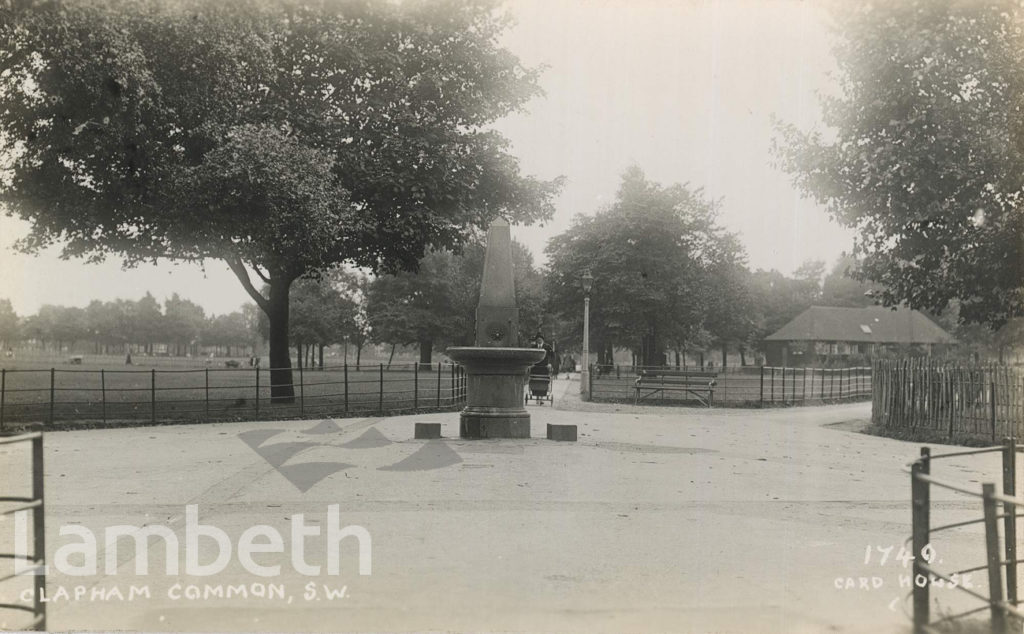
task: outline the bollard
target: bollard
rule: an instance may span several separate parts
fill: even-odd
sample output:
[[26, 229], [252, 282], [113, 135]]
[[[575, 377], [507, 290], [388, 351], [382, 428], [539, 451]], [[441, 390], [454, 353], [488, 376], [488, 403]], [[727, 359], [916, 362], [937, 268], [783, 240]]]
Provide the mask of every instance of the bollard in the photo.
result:
[[548, 424], [547, 425], [547, 440], [577, 442], [577, 426], [564, 424]]
[[414, 429], [414, 439], [439, 439], [442, 437], [441, 432], [441, 423], [424, 423], [416, 422]]

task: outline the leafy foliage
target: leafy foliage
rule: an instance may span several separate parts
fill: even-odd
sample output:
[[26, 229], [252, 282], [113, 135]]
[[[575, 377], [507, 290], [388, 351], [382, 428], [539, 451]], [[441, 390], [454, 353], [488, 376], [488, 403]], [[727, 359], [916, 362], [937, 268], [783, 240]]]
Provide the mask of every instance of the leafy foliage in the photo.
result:
[[717, 225], [715, 204], [705, 199], [701, 191], [678, 185], [664, 187], [647, 180], [639, 168], [633, 167], [624, 174], [616, 202], [593, 216], [577, 216], [571, 229], [551, 240], [546, 250], [549, 257], [548, 293], [550, 310], [577, 333], [582, 332], [582, 308], [584, 300], [580, 279], [585, 269], [590, 269], [595, 279], [591, 297], [591, 337], [595, 348], [607, 352], [611, 346], [629, 346], [638, 352], [642, 364], [661, 364], [657, 357], [667, 341], [681, 347], [701, 339], [707, 329], [725, 338], [736, 335], [743, 313], [743, 255], [736, 238]]
[[[474, 345], [475, 317], [484, 265], [485, 245], [478, 239], [473, 239], [459, 255], [449, 251], [432, 251], [421, 261], [418, 272], [376, 277], [369, 285], [367, 295], [367, 313], [374, 340], [382, 343], [419, 344], [422, 362], [429, 362], [432, 348], [453, 345]], [[520, 341], [525, 341], [536, 332], [544, 328], [544, 308], [543, 279], [533, 265], [532, 254], [522, 245], [514, 240], [512, 244], [516, 300], [519, 311]]]
[[1020, 26], [1024, 11], [1017, 1], [959, 2], [952, 0], [849, 4], [838, 17], [843, 38], [837, 52], [843, 94], [823, 99], [823, 118], [830, 130], [827, 135], [783, 125], [776, 149], [782, 164], [800, 188], [824, 206], [836, 220], [859, 231], [856, 254], [862, 260], [858, 275], [881, 284], [880, 298], [887, 306], [899, 303], [940, 312], [956, 300], [961, 320], [996, 327], [1024, 311], [1024, 131], [1024, 57], [1024, 39]]
[[[498, 214], [526, 223], [551, 216], [551, 198], [561, 184], [523, 177], [503, 138], [487, 126], [537, 95], [536, 74], [499, 46], [498, 37], [507, 24], [489, 2], [440, 0], [400, 4], [354, 0], [310, 4], [265, 0], [100, 2], [85, 3], [8, 3], [0, 23], [0, 145], [7, 151], [0, 165], [0, 203], [33, 226], [21, 247], [30, 251], [60, 241], [66, 256], [100, 257], [119, 252], [128, 264], [154, 258], [224, 258], [270, 321], [271, 366], [287, 369], [288, 293], [292, 281], [344, 262], [381, 271], [414, 268], [428, 246], [453, 247]], [[289, 398], [290, 375], [271, 372], [275, 394]]]

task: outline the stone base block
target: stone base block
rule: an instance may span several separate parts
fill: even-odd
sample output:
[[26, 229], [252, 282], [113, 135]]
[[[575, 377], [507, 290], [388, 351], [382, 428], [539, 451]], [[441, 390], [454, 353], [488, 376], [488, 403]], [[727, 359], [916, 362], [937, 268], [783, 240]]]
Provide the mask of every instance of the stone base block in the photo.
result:
[[441, 438], [441, 423], [422, 423], [416, 422], [414, 439], [437, 439]]
[[577, 441], [577, 425], [569, 425], [547, 424], [547, 439], [559, 441], [569, 441], [573, 442]]
[[488, 416], [463, 412], [460, 418], [460, 437], [467, 439], [506, 438], [530, 438], [530, 420], [529, 415]]

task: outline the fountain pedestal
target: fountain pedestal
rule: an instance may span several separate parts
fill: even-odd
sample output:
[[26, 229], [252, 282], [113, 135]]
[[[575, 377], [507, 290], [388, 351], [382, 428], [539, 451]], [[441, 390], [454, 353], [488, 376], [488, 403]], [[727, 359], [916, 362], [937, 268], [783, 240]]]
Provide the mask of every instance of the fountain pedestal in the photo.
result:
[[488, 438], [530, 438], [530, 416], [524, 407], [525, 387], [530, 367], [545, 357], [544, 349], [525, 348], [469, 347], [452, 347], [446, 351], [452, 359], [465, 367], [467, 384], [467, 405], [460, 415], [460, 437], [477, 439]]

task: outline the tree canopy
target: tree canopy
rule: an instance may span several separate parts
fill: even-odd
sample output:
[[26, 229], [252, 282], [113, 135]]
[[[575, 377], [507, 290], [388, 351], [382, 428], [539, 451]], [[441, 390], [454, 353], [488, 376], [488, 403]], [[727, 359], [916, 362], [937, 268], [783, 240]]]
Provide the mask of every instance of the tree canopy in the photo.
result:
[[288, 0], [108, 1], [75, 3], [16, 2], [5, 5], [0, 26], [0, 201], [8, 212], [31, 222], [31, 233], [19, 246], [30, 251], [61, 242], [64, 255], [97, 258], [118, 253], [128, 264], [156, 258], [224, 259], [269, 319], [272, 375], [275, 397], [291, 398], [287, 344], [289, 287], [294, 280], [345, 262], [382, 272], [414, 267], [428, 246], [452, 247], [499, 214], [527, 223], [550, 216], [559, 181], [545, 182], [522, 176], [505, 140], [488, 126], [539, 93], [536, 70], [526, 69], [498, 43], [507, 21], [488, 1], [435, 0], [400, 4], [354, 0], [311, 4]]
[[837, 19], [841, 42], [836, 50], [842, 94], [821, 99], [826, 133], [802, 131], [783, 125], [776, 149], [783, 167], [793, 175], [795, 183], [841, 223], [859, 231], [855, 254], [860, 260], [859, 277], [882, 284], [878, 297], [887, 305], [902, 303], [939, 313], [956, 300], [961, 320], [996, 327], [1024, 311], [1024, 40], [1021, 29], [1024, 7], [1012, 0], [961, 2], [954, 0], [918, 0], [907, 2], [867, 2], [843, 7]]
[[[634, 348], [640, 363], [658, 365], [665, 361], [658, 356], [668, 343], [679, 350], [703, 337], [706, 330], [727, 339], [734, 324], [729, 312], [743, 316], [743, 253], [736, 238], [717, 225], [717, 205], [705, 198], [702, 192], [682, 185], [663, 186], [648, 180], [639, 168], [633, 167], [625, 173], [615, 202], [593, 216], [577, 216], [569, 230], [551, 239], [546, 249], [549, 259], [548, 293], [550, 310], [565, 322], [574, 324], [574, 332], [581, 332], [583, 294], [579, 277], [589, 268], [594, 278], [591, 307], [591, 335], [594, 347], [607, 356], [613, 345]], [[723, 316], [724, 322], [711, 321], [712, 314]]]
[[[419, 345], [420, 363], [429, 363], [435, 346], [473, 345], [475, 316], [483, 271], [485, 246], [481, 240], [475, 238], [458, 254], [444, 250], [433, 251], [424, 257], [416, 273], [402, 273], [377, 277], [369, 284], [366, 299], [366, 309], [374, 340], [383, 343]], [[542, 277], [534, 267], [531, 254], [522, 244], [513, 241], [512, 245], [517, 305], [519, 309], [520, 340], [526, 340], [544, 325], [544, 301]]]

